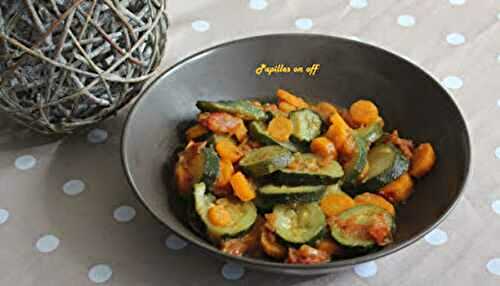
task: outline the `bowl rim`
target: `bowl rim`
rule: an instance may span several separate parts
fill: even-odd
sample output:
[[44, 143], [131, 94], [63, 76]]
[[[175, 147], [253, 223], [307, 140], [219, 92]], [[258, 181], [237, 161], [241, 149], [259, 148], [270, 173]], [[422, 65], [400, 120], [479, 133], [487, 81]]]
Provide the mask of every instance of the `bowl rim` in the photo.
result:
[[[273, 33], [255, 36], [244, 37], [210, 46], [185, 57], [157, 75], [135, 101], [126, 118], [122, 132], [121, 141], [121, 153], [122, 165], [129, 183], [141, 203], [153, 216], [157, 220], [178, 236], [202, 250], [231, 262], [258, 267], [262, 269], [269, 267], [284, 270], [304, 270], [339, 269], [353, 266], [375, 260], [392, 254], [413, 244], [418, 241], [441, 224], [455, 208], [462, 197], [465, 189], [470, 182], [472, 163], [471, 133], [463, 111], [449, 91], [441, 85], [440, 81], [430, 72], [409, 58], [383, 46], [367, 42], [355, 40], [347, 36], [322, 34], [318, 33]], [[370, 49], [374, 49], [394, 57], [411, 65], [417, 70], [423, 73], [436, 83], [459, 113], [460, 121], [464, 125], [466, 137], [465, 168], [465, 176], [458, 188], [458, 194], [453, 203], [449, 205], [443, 214], [433, 223], [414, 236], [407, 240], [399, 243], [365, 255], [339, 260], [333, 260], [327, 263], [306, 265], [302, 264], [291, 264], [241, 256], [235, 256], [227, 254], [214, 247], [210, 247], [190, 239], [185, 235], [173, 229], [158, 216], [147, 204], [135, 182], [128, 163], [127, 146], [127, 139], [129, 135], [131, 122], [141, 103], [150, 91], [163, 79], [171, 73], [185, 64], [202, 56], [210, 54], [212, 51], [239, 43], [252, 41], [265, 38], [287, 38], [290, 37], [323, 38], [327, 40], [348, 41]]]

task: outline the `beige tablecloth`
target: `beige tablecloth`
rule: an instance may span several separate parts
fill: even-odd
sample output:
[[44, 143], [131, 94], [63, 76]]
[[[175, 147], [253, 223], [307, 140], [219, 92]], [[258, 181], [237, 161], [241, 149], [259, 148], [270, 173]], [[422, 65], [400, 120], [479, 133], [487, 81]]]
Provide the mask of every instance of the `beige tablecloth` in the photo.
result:
[[500, 114], [500, 2], [496, 0], [326, 0], [294, 1], [262, 0], [203, 1], [169, 0], [169, 12], [171, 22], [166, 67], [195, 52], [225, 41], [249, 36], [281, 32], [323, 33], [330, 35], [343, 35], [382, 46], [411, 59], [438, 77], [451, 92], [464, 112], [472, 131], [474, 172], [465, 193], [458, 206], [438, 230], [410, 247], [380, 260], [327, 276], [301, 278], [262, 273], [243, 269], [235, 265], [226, 265], [175, 238], [139, 204], [127, 183], [121, 167], [119, 145], [125, 112], [99, 125], [98, 129], [54, 142], [21, 130], [2, 117], [0, 124], [0, 285], [93, 285], [97, 282], [117, 285], [290, 285], [500, 285], [500, 129], [498, 125]]

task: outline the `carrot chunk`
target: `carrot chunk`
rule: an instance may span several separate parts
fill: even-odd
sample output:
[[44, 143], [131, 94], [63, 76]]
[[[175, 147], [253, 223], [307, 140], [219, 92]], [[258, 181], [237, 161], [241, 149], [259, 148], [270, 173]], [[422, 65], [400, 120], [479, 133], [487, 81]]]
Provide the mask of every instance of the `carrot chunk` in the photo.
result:
[[207, 216], [209, 220], [213, 225], [222, 227], [230, 225], [232, 222], [231, 214], [225, 209], [223, 205], [214, 205], [208, 209]]
[[413, 186], [413, 182], [409, 174], [405, 173], [397, 179], [380, 189], [378, 193], [392, 203], [396, 203], [403, 202], [408, 199], [412, 192]]
[[430, 143], [425, 143], [420, 145], [414, 150], [413, 156], [411, 160], [411, 164], [409, 174], [415, 177], [419, 178], [425, 175], [431, 170], [434, 165], [436, 160], [436, 156], [432, 146]]
[[366, 100], [359, 100], [354, 103], [350, 106], [349, 112], [352, 118], [355, 122], [359, 124], [366, 125], [374, 122], [378, 120], [379, 116], [378, 108], [373, 102]]
[[331, 124], [326, 134], [326, 137], [331, 140], [334, 144], [338, 152], [346, 155], [350, 155], [354, 151], [355, 145], [354, 140], [352, 136], [352, 130], [338, 113], [334, 113], [330, 118]]
[[287, 102], [284, 101], [280, 101], [278, 105], [279, 110], [284, 111], [282, 112], [288, 113], [297, 109], [298, 108], [292, 105]]
[[327, 217], [335, 216], [348, 209], [355, 206], [355, 202], [351, 197], [346, 194], [342, 193], [329, 193], [322, 198], [320, 202], [320, 207]]
[[228, 186], [230, 182], [230, 180], [234, 172], [234, 168], [231, 161], [224, 159], [220, 161], [219, 168], [219, 175], [217, 178], [216, 182], [216, 186], [222, 188]]
[[245, 141], [247, 138], [247, 136], [248, 130], [243, 122], [239, 122], [241, 123], [235, 128], [233, 132], [238, 141], [241, 142]]
[[288, 118], [281, 116], [277, 116], [271, 120], [268, 126], [267, 131], [271, 137], [278, 141], [284, 142], [288, 140], [293, 130], [293, 126], [292, 122]]
[[324, 158], [330, 158], [334, 160], [337, 158], [337, 151], [332, 141], [326, 137], [318, 137], [314, 139], [313, 139], [310, 145], [311, 151], [316, 154]]
[[380, 207], [388, 211], [391, 215], [395, 216], [395, 211], [394, 206], [383, 197], [379, 195], [371, 193], [366, 193], [365, 193], [355, 196], [354, 200], [357, 205], [362, 205], [366, 204], [373, 205]]
[[254, 199], [256, 196], [255, 190], [253, 186], [248, 180], [243, 173], [239, 172], [237, 172], [231, 177], [230, 182], [231, 185], [234, 193], [240, 200], [245, 202]]
[[276, 94], [280, 101], [284, 101], [297, 108], [306, 108], [310, 106], [303, 100], [303, 99], [292, 94], [282, 89], [278, 89]]
[[199, 124], [197, 124], [191, 127], [185, 132], [187, 141], [190, 141], [203, 135], [208, 133], [208, 129], [203, 126]]
[[218, 142], [215, 147], [216, 150], [219, 155], [223, 160], [227, 160], [233, 163], [238, 161], [243, 155], [243, 154], [236, 144], [234, 143], [229, 139], [223, 139]]
[[327, 120], [329, 117], [335, 113], [337, 113], [337, 109], [332, 104], [325, 102], [321, 102], [313, 106], [312, 107], [313, 111], [317, 112], [323, 120]]

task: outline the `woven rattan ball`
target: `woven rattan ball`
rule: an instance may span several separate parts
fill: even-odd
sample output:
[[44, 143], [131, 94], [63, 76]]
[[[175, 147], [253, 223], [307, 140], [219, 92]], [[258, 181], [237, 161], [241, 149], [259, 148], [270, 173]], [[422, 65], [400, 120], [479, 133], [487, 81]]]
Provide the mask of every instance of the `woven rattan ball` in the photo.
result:
[[165, 50], [168, 21], [166, 13], [166, 0], [0, 0], [0, 108], [17, 121], [42, 133], [69, 133], [79, 127], [90, 125], [114, 114], [134, 97], [140, 94], [146, 84], [156, 73]]

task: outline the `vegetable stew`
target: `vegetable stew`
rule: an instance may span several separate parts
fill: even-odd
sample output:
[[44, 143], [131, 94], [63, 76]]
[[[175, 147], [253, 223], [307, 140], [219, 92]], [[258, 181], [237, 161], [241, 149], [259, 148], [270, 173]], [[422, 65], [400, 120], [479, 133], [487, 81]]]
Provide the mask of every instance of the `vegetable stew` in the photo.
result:
[[201, 100], [195, 104], [200, 111], [197, 122], [184, 131], [185, 145], [178, 155], [175, 171], [178, 198], [188, 202], [189, 225], [224, 252], [231, 254], [267, 258], [285, 263], [304, 264], [316, 264], [358, 255], [373, 251], [392, 243], [396, 234], [397, 208], [411, 196], [415, 181], [429, 173], [436, 162], [436, 154], [431, 144], [426, 142], [417, 146], [410, 140], [400, 137], [397, 130], [385, 131], [383, 119], [376, 104], [369, 100], [358, 100], [346, 109], [327, 102], [310, 102], [287, 91], [280, 89], [276, 92], [277, 102], [262, 102], [247, 100], [210, 102]]

